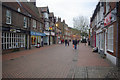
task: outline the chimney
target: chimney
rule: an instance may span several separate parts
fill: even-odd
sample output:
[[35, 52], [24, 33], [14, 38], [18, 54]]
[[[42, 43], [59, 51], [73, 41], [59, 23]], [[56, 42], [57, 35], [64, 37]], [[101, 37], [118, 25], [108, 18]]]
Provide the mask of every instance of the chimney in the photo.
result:
[[58, 22], [61, 22], [61, 18], [58, 17]]
[[63, 20], [63, 23], [65, 23], [65, 20]]
[[31, 3], [36, 6], [36, 0], [30, 0]]

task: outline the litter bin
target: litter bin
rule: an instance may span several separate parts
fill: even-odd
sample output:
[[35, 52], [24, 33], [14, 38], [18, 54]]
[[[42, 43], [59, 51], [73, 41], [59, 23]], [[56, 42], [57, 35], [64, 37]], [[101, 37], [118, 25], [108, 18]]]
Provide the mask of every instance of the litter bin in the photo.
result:
[[37, 43], [37, 48], [40, 48], [40, 43]]

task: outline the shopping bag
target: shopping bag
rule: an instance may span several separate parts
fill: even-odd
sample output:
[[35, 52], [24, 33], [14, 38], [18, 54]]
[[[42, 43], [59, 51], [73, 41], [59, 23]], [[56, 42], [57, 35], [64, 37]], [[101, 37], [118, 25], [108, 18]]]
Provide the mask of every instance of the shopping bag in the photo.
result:
[[74, 44], [73, 47], [74, 49]]

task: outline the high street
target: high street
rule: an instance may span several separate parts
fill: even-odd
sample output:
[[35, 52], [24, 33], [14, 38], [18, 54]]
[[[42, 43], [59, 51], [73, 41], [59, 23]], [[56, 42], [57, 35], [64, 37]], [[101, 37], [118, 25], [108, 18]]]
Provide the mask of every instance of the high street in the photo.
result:
[[3, 78], [105, 78], [108, 74], [110, 70], [114, 69], [114, 65], [111, 64], [107, 59], [103, 59], [98, 53], [94, 53], [92, 52], [92, 48], [86, 45], [86, 46], [82, 43], [80, 43], [77, 50], [74, 50], [71, 43], [70, 46], [66, 46], [66, 47], [62, 44], [55, 45], [42, 47], [43, 48], [37, 48], [30, 50], [17, 52], [4, 55], [3, 56]]

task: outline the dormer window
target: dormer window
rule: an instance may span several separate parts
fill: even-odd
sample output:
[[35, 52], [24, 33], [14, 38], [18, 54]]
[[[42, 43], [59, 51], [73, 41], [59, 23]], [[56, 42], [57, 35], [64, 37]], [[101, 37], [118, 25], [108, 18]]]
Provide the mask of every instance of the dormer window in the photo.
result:
[[20, 8], [18, 8], [18, 12], [21, 12]]

